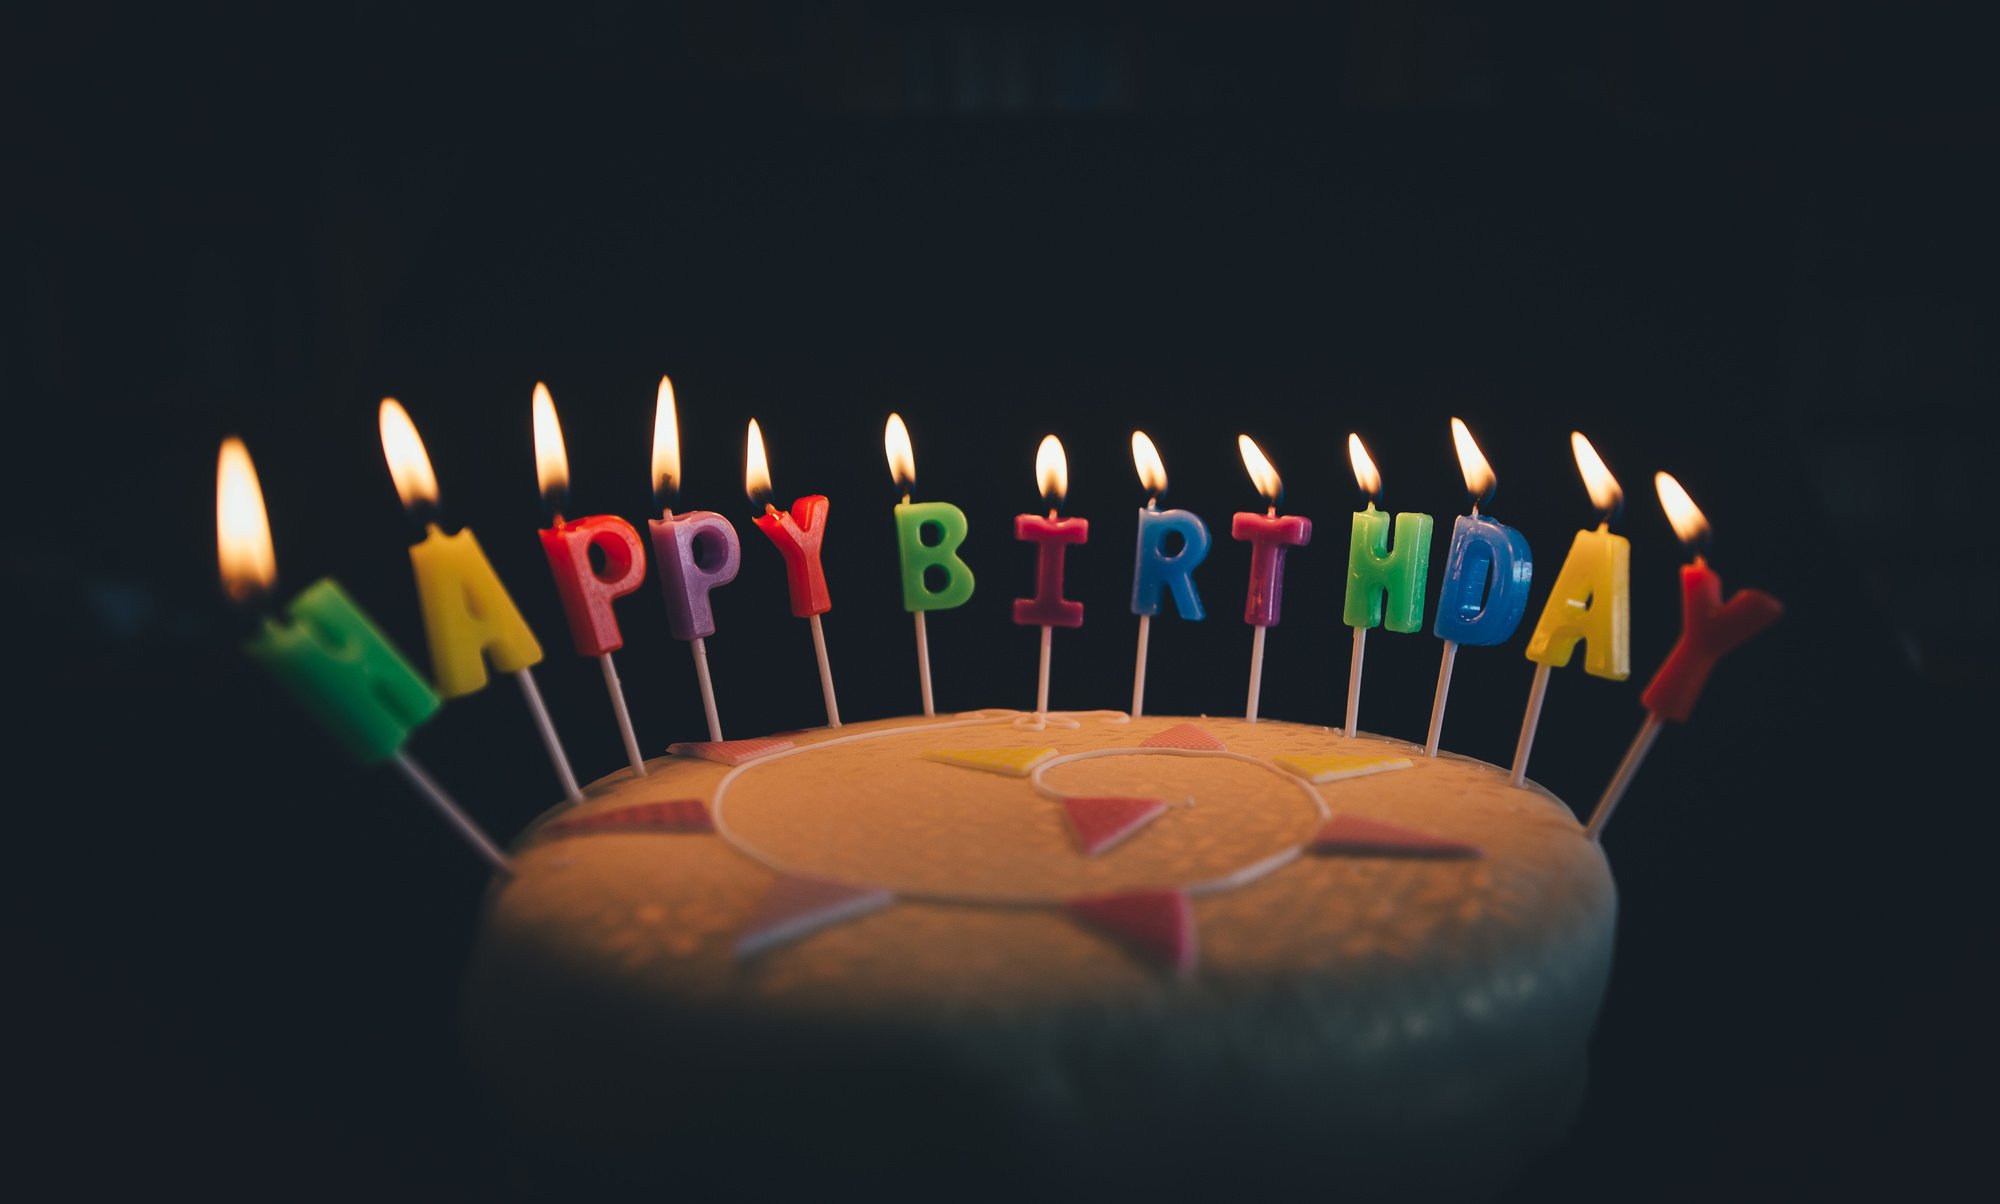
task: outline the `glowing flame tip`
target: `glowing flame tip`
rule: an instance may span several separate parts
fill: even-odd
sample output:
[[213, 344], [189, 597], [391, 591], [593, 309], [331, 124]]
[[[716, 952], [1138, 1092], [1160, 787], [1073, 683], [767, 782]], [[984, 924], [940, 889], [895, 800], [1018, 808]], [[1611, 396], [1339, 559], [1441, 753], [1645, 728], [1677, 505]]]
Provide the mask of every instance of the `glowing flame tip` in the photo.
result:
[[395, 398], [384, 398], [379, 409], [379, 429], [385, 457], [399, 496], [407, 509], [436, 505], [439, 497], [438, 483], [422, 439], [404, 407]]
[[1066, 456], [1058, 438], [1051, 433], [1040, 442], [1036, 457], [1036, 478], [1045, 504], [1052, 509], [1059, 509], [1067, 493], [1068, 475]]
[[1163, 461], [1150, 437], [1143, 430], [1134, 430], [1131, 437], [1132, 450], [1137, 473], [1143, 488], [1153, 497], [1158, 497], [1167, 490], [1167, 474]]
[[255, 467], [244, 442], [233, 435], [221, 442], [217, 472], [217, 511], [218, 562], [224, 591], [235, 601], [247, 601], [269, 590], [276, 582], [276, 563], [267, 513]]
[[1259, 493], [1269, 505], [1276, 506], [1282, 497], [1283, 487], [1280, 475], [1258, 445], [1246, 434], [1239, 434], [1238, 439], [1239, 450], [1248, 473]]
[[907, 494], [915, 487], [915, 469], [913, 447], [906, 425], [898, 413], [891, 412], [886, 422], [884, 436], [885, 452], [892, 478], [897, 488]]
[[1660, 501], [1677, 536], [1683, 544], [1691, 548], [1700, 548], [1710, 534], [1710, 527], [1704, 515], [1688, 493], [1671, 474], [1663, 471], [1655, 473], [1655, 485]]
[[1357, 433], [1350, 433], [1348, 440], [1348, 452], [1351, 465], [1358, 485], [1371, 503], [1381, 495], [1382, 481], [1377, 468]]
[[746, 494], [753, 505], [767, 504], [773, 488], [768, 460], [763, 437], [758, 423], [753, 417], [748, 423], [746, 440], [745, 483]]
[[680, 448], [675, 393], [670, 377], [663, 375], [658, 386], [651, 461], [653, 485], [656, 497], [663, 505], [678, 492], [681, 478]]
[[1497, 484], [1497, 476], [1464, 422], [1455, 416], [1451, 420], [1452, 435], [1463, 478], [1476, 507], [1490, 496]]
[[1571, 431], [1572, 449], [1591, 501], [1607, 522], [1618, 512], [1623, 502], [1622, 488], [1587, 438], [1577, 431]]
[[569, 473], [565, 443], [550, 392], [544, 383], [538, 381], [534, 387], [532, 403], [533, 432], [538, 486], [545, 503], [553, 509], [559, 509], [569, 484]]

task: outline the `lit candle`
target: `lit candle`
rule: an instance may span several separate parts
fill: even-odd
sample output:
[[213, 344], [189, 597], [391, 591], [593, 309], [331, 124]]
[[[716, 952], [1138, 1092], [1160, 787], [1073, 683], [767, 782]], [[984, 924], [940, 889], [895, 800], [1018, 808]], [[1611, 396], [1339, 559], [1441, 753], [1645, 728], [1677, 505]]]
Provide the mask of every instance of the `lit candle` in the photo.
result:
[[446, 700], [479, 691], [487, 684], [487, 660], [497, 669], [515, 676], [566, 795], [572, 803], [581, 803], [582, 795], [530, 671], [543, 658], [540, 646], [468, 528], [446, 536], [436, 520], [439, 490], [427, 452], [408, 414], [394, 398], [385, 398], [380, 406], [379, 423], [385, 458], [404, 506], [425, 525], [425, 538], [409, 548], [432, 658], [434, 686]]
[[1288, 547], [1307, 545], [1311, 536], [1311, 520], [1300, 516], [1280, 516], [1277, 508], [1283, 493], [1282, 477], [1257, 445], [1247, 434], [1238, 434], [1239, 451], [1251, 480], [1268, 505], [1266, 513], [1238, 512], [1232, 518], [1232, 538], [1251, 543], [1252, 552], [1245, 606], [1245, 622], [1254, 627], [1245, 720], [1255, 722], [1258, 716], [1266, 629], [1278, 623], [1281, 611], [1285, 556]]
[[[968, 533], [967, 517], [957, 506], [943, 502], [913, 503], [910, 498], [915, 482], [914, 452], [907, 429], [899, 414], [892, 413], [886, 422], [884, 440], [885, 452], [893, 479], [903, 498], [894, 508], [904, 604], [913, 617], [917, 650], [920, 692], [924, 715], [933, 716], [934, 708], [925, 612], [960, 607], [973, 595], [974, 575], [957, 553]], [[939, 588], [932, 589], [926, 577], [934, 569], [944, 578]], [[927, 542], [927, 532], [936, 536]]]
[[1724, 656], [1776, 622], [1783, 614], [1783, 605], [1771, 595], [1752, 589], [1741, 590], [1724, 604], [1721, 580], [1705, 561], [1710, 526], [1695, 502], [1671, 475], [1661, 471], [1654, 477], [1659, 498], [1678, 537], [1694, 556], [1681, 570], [1683, 629], [1671, 651], [1640, 698], [1648, 714], [1587, 824], [1587, 835], [1597, 841], [1666, 721], [1686, 722], [1715, 666]]
[[[552, 525], [539, 533], [571, 631], [577, 654], [598, 659], [629, 763], [637, 777], [647, 774], [611, 653], [622, 647], [622, 636], [613, 607], [614, 600], [638, 589], [646, 570], [643, 546], [635, 528], [615, 515], [597, 515], [574, 520], [564, 519], [569, 483], [566, 447], [547, 385], [537, 381], [533, 394], [532, 413], [538, 487]], [[602, 570], [591, 564], [593, 546], [603, 560]]]
[[675, 396], [670, 379], [663, 375], [658, 388], [651, 464], [654, 496], [662, 517], [649, 521], [649, 532], [658, 564], [671, 637], [689, 643], [711, 742], [721, 742], [723, 737], [704, 641], [716, 631], [710, 593], [736, 577], [740, 563], [740, 541], [732, 525], [720, 514], [709, 511], [673, 512], [682, 476]]
[[[266, 613], [243, 649], [364, 766], [389, 761], [481, 857], [503, 873], [512, 871], [507, 857], [473, 820], [403, 751], [411, 732], [440, 710], [440, 698], [333, 579], [324, 577], [297, 595], [286, 608], [286, 622]], [[276, 584], [276, 563], [266, 509], [253, 463], [241, 439], [225, 439], [218, 457], [217, 494], [218, 561], [224, 590], [235, 605], [252, 612], [263, 610]]]
[[[1204, 619], [1204, 611], [1192, 580], [1192, 571], [1202, 563], [1210, 548], [1210, 534], [1198, 516], [1184, 509], [1158, 510], [1158, 500], [1168, 487], [1165, 466], [1152, 440], [1142, 431], [1134, 430], [1131, 441], [1136, 470], [1149, 499], [1139, 511], [1131, 609], [1139, 619], [1131, 716], [1138, 719], [1143, 713], [1150, 619], [1163, 608], [1163, 595], [1170, 593], [1182, 618], [1195, 621]], [[1165, 549], [1169, 536], [1179, 536], [1182, 545], [1170, 555]]]
[[763, 439], [758, 423], [752, 418], [747, 428], [745, 489], [750, 501], [765, 511], [752, 520], [777, 549], [785, 562], [792, 613], [809, 621], [820, 673], [827, 724], [835, 729], [841, 725], [820, 616], [830, 609], [830, 599], [823, 573], [820, 556], [829, 502], [825, 496], [814, 494], [796, 499], [788, 513], [771, 506], [772, 482]]
[[1567, 665], [1578, 642], [1586, 643], [1584, 670], [1594, 676], [1621, 681], [1629, 677], [1629, 541], [1609, 531], [1623, 504], [1622, 488], [1583, 434], [1572, 431], [1572, 448], [1587, 490], [1601, 517], [1597, 529], [1578, 531], [1524, 654], [1537, 665], [1509, 780], [1518, 787], [1523, 784], [1551, 669]]
[[1407, 512], [1394, 515], [1394, 552], [1389, 550], [1391, 519], [1375, 507], [1381, 492], [1381, 476], [1357, 434], [1349, 433], [1348, 453], [1357, 482], [1367, 499], [1366, 509], [1353, 515], [1343, 620], [1354, 632], [1344, 733], [1351, 737], [1358, 736], [1358, 712], [1366, 632], [1371, 627], [1386, 625], [1390, 631], [1410, 633], [1421, 629], [1433, 518], [1427, 514]]
[[1453, 416], [1450, 428], [1471, 504], [1471, 513], [1455, 519], [1433, 631], [1443, 642], [1438, 682], [1425, 750], [1426, 756], [1436, 757], [1457, 646], [1490, 646], [1503, 642], [1514, 632], [1523, 616], [1531, 584], [1532, 560], [1529, 544], [1518, 531], [1480, 514], [1480, 507], [1490, 499], [1498, 479], [1463, 421]]
[[1041, 628], [1036, 715], [1045, 724], [1047, 715], [1053, 627], [1080, 627], [1083, 620], [1083, 604], [1063, 598], [1065, 557], [1069, 546], [1087, 542], [1088, 520], [1060, 517], [1059, 511], [1067, 490], [1067, 461], [1060, 441], [1051, 433], [1039, 445], [1036, 460], [1036, 477], [1048, 515], [1020, 514], [1015, 519], [1016, 539], [1037, 544], [1036, 588], [1033, 597], [1013, 600], [1013, 622]]

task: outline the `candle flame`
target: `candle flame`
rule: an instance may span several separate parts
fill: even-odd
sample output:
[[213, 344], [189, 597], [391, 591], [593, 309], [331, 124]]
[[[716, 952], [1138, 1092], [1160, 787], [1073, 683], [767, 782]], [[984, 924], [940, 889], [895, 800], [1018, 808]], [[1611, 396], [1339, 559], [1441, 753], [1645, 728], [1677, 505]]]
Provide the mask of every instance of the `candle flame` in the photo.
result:
[[438, 483], [421, 437], [403, 406], [395, 398], [386, 398], [380, 403], [379, 424], [384, 453], [397, 491], [405, 507], [412, 510], [437, 504], [439, 494]]
[[1051, 434], [1044, 437], [1038, 448], [1036, 459], [1036, 478], [1045, 504], [1051, 509], [1059, 509], [1066, 495], [1068, 480], [1067, 462], [1063, 447], [1055, 435]]
[[1589, 441], [1579, 431], [1571, 431], [1571, 441], [1574, 455], [1592, 503], [1607, 522], [1616, 515], [1623, 502], [1622, 488]]
[[745, 488], [748, 498], [754, 505], [767, 504], [773, 487], [764, 441], [759, 425], [753, 417], [748, 422], [745, 469]]
[[915, 485], [915, 470], [913, 446], [905, 423], [898, 413], [891, 412], [885, 427], [884, 440], [885, 451], [892, 478], [897, 488], [907, 496]]
[[1704, 515], [1688, 493], [1672, 475], [1663, 471], [1655, 474], [1656, 489], [1663, 508], [1679, 540], [1689, 548], [1698, 548], [1708, 538], [1710, 527]]
[[537, 382], [534, 388], [532, 404], [533, 432], [538, 486], [545, 504], [554, 512], [559, 513], [569, 486], [569, 476], [566, 447], [551, 395], [545, 383]]
[[1167, 475], [1163, 461], [1150, 437], [1141, 430], [1134, 430], [1131, 438], [1132, 450], [1137, 473], [1143, 488], [1153, 497], [1157, 497], [1167, 490]]
[[247, 447], [240, 438], [232, 436], [222, 442], [218, 458], [216, 507], [219, 569], [224, 590], [233, 601], [245, 602], [267, 592], [276, 582], [276, 564], [268, 518], [259, 481]]
[[1281, 499], [1283, 491], [1282, 481], [1278, 472], [1256, 443], [1246, 434], [1239, 434], [1238, 439], [1239, 450], [1247, 471], [1256, 489], [1269, 505], [1275, 507]]
[[1359, 487], [1372, 504], [1381, 494], [1382, 482], [1378, 469], [1357, 434], [1351, 432], [1348, 438], [1348, 452], [1351, 465]]
[[658, 386], [652, 450], [652, 476], [656, 500], [664, 506], [679, 491], [681, 476], [681, 460], [675, 394], [670, 377], [663, 375]]
[[1490, 496], [1497, 483], [1497, 476], [1464, 422], [1455, 416], [1450, 419], [1453, 439], [1467, 490], [1473, 496], [1475, 506]]

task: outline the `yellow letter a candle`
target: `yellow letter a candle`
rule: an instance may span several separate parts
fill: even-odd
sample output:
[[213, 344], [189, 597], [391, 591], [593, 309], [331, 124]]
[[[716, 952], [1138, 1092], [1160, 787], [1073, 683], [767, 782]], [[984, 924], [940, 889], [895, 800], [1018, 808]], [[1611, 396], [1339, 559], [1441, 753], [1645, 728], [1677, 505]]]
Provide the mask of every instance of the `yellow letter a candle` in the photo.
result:
[[1578, 532], [1526, 649], [1526, 658], [1544, 666], [1561, 667], [1568, 664], [1579, 640], [1586, 645], [1584, 668], [1589, 674], [1612, 680], [1624, 680], [1630, 675], [1629, 586], [1629, 541], [1602, 527]]
[[446, 699], [479, 691], [487, 684], [486, 658], [501, 672], [516, 672], [541, 661], [542, 649], [468, 528], [447, 536], [433, 523], [425, 539], [410, 548], [431, 653], [435, 686]]

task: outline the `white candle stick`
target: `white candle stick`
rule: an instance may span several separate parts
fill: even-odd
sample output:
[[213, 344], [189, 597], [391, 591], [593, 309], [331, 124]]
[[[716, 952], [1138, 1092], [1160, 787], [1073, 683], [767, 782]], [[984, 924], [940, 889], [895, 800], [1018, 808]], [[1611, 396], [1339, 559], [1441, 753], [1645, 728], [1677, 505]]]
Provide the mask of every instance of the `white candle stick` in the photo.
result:
[[501, 873], [512, 875], [511, 861], [486, 834], [442, 789], [415, 761], [402, 752], [396, 752], [391, 761], [410, 784], [460, 835], [479, 855]]
[[925, 611], [917, 610], [913, 614], [917, 651], [919, 680], [923, 714], [927, 717], [934, 717], [934, 708], [930, 662], [925, 615]]
[[829, 727], [838, 728], [841, 724], [832, 676], [820, 616], [814, 613], [809, 618], [821, 680], [827, 723]]
[[1048, 709], [1048, 703], [1052, 649], [1052, 626], [1045, 625], [1040, 628], [1041, 632], [1036, 711], [1038, 720], [1045, 722]]
[[1258, 720], [1265, 639], [1267, 627], [1256, 624], [1253, 628], [1253, 641], [1251, 653], [1248, 692], [1246, 707], [1246, 721], [1254, 723]]
[[1358, 711], [1367, 627], [1354, 627], [1353, 632], [1353, 644], [1350, 668], [1350, 677], [1346, 702], [1345, 734], [1351, 738], [1358, 735]]
[[1138, 618], [1137, 648], [1135, 660], [1133, 696], [1130, 713], [1133, 719], [1142, 717], [1148, 652], [1150, 616], [1141, 614]]
[[1649, 712], [1587, 823], [1586, 834], [1593, 842], [1601, 841], [1602, 832], [1618, 804], [1622, 799], [1664, 725], [1659, 715]]
[[1550, 666], [1544, 662], [1537, 666], [1527, 703], [1510, 776], [1510, 783], [1517, 787], [1524, 785], [1529, 758], [1550, 677]]
[[519, 685], [551, 762], [557, 773], [567, 799], [571, 804], [581, 804], [584, 799], [530, 669], [524, 668], [511, 674]]
[[634, 732], [622, 687], [611, 654], [603, 653], [598, 658], [629, 761], [636, 776], [647, 777], [647, 769]]
[[1456, 641], [1446, 640], [1443, 644], [1439, 674], [1424, 753], [1428, 757], [1435, 758], [1439, 749], [1442, 724], [1458, 645]]
[[705, 640], [699, 636], [689, 641], [703, 704], [710, 740], [716, 742], [723, 741], [722, 731], [705, 649]]

